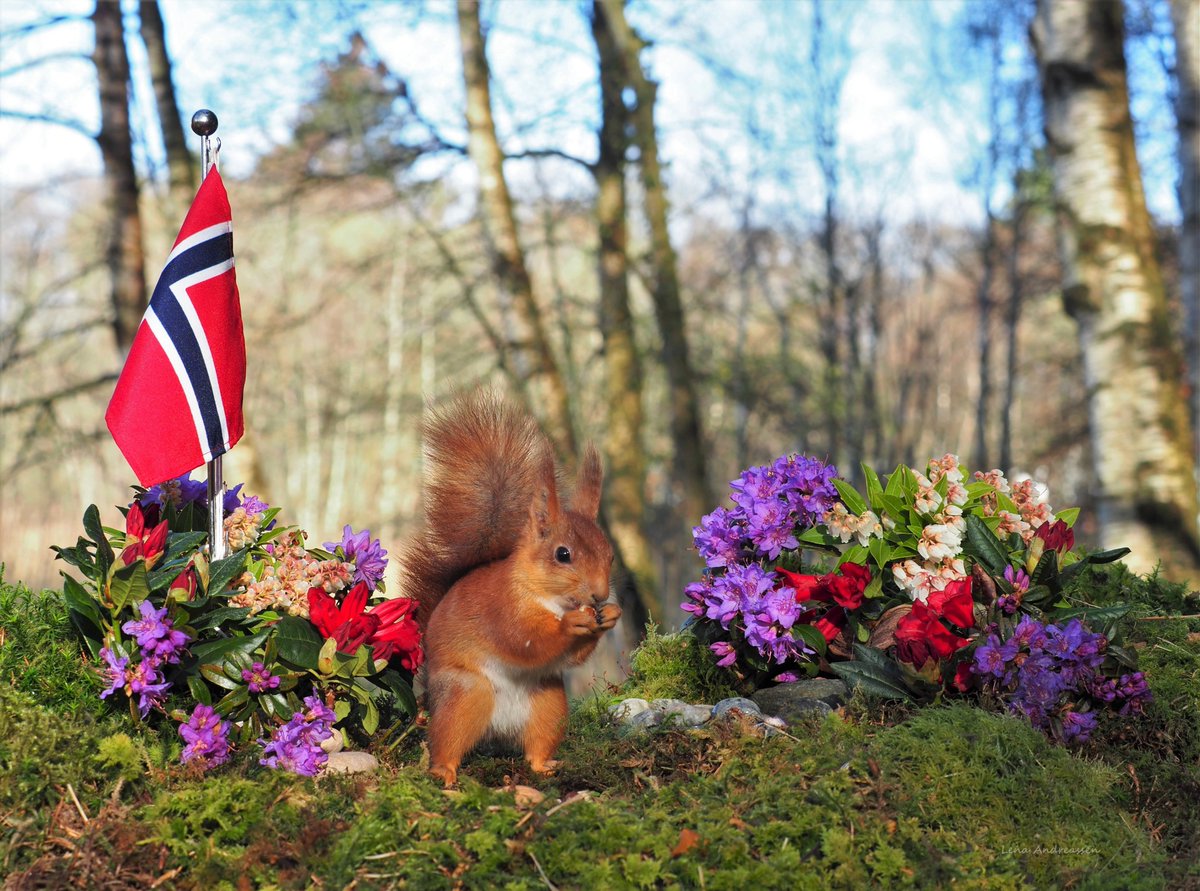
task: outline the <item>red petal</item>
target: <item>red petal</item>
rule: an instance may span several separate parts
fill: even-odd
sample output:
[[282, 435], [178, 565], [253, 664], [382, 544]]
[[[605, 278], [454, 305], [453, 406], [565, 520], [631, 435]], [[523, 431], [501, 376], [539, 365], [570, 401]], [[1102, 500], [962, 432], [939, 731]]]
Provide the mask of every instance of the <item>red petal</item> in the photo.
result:
[[126, 531], [127, 537], [141, 539], [145, 533], [145, 528], [144, 515], [141, 507], [139, 503], [135, 501], [131, 506], [126, 516]]
[[346, 595], [338, 612], [341, 621], [350, 621], [363, 615], [369, 595], [368, 587], [365, 582], [359, 582], [351, 588]]
[[308, 592], [307, 597], [309, 605], [309, 619], [325, 638], [331, 637], [337, 625], [341, 624], [338, 619], [338, 611], [336, 603], [332, 597], [320, 587], [311, 587]]
[[822, 584], [824, 577], [812, 575], [804, 575], [795, 573], [776, 567], [775, 571], [787, 581], [789, 586], [796, 591], [796, 602], [804, 602], [815, 599], [827, 602], [831, 601], [832, 597]]

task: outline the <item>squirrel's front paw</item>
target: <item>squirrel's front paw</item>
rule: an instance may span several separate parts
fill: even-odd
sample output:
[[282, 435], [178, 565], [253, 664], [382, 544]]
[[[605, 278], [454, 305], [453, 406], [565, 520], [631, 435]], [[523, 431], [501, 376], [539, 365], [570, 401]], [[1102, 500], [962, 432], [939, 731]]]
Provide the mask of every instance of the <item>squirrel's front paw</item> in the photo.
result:
[[590, 607], [581, 607], [566, 612], [562, 618], [562, 625], [567, 634], [574, 636], [585, 636], [597, 634], [601, 629], [597, 621], [597, 612]]
[[597, 609], [598, 628], [602, 631], [607, 631], [613, 628], [622, 614], [621, 608], [616, 603], [606, 603]]

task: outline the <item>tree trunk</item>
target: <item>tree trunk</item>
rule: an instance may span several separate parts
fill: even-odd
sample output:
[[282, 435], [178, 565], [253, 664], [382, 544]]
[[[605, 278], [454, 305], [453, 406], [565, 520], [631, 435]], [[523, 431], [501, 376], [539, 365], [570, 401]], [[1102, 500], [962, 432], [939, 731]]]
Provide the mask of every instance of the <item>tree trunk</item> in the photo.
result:
[[166, 45], [165, 29], [157, 0], [140, 0], [140, 34], [147, 51], [148, 64], [154, 91], [157, 114], [165, 150], [173, 217], [187, 208], [197, 189], [197, 165], [187, 147], [185, 132], [178, 108], [172, 74], [172, 66]]
[[1161, 557], [1166, 566], [1186, 573], [1200, 568], [1200, 533], [1197, 528], [1197, 486], [1190, 453], [1192, 441], [1187, 409], [1181, 393], [1182, 367], [1154, 248], [1154, 238], [1136, 158], [1127, 87], [1122, 4], [1080, 0], [1039, 0], [1032, 35], [1042, 81], [1046, 133], [1058, 205], [1060, 250], [1064, 263], [1064, 304], [1078, 325], [1088, 402], [1089, 424], [1095, 463], [1099, 525], [1103, 545], [1132, 547], [1128, 563], [1138, 571], [1150, 571]]
[[[1178, 152], [1180, 174], [1178, 191], [1182, 217], [1180, 240], [1180, 293], [1184, 326], [1184, 355], [1188, 370], [1190, 419], [1194, 436], [1200, 434], [1200, 5], [1194, 0], [1170, 0], [1176, 46], [1176, 73], [1178, 84], [1176, 111], [1179, 141]], [[1193, 454], [1200, 463], [1200, 439], [1193, 439]]]
[[100, 108], [100, 129], [96, 139], [102, 153], [107, 202], [110, 209], [110, 225], [106, 248], [106, 264], [109, 269], [114, 332], [118, 349], [123, 356], [129, 350], [148, 303], [145, 275], [138, 183], [134, 169], [128, 95], [129, 71], [120, 3], [97, 0], [92, 19], [95, 35], [93, 58], [97, 71]]
[[597, 186], [598, 275], [600, 302], [600, 323], [607, 374], [606, 384], [607, 420], [604, 445], [608, 460], [606, 511], [609, 528], [625, 568], [629, 575], [643, 615], [634, 617], [634, 627], [643, 628], [647, 618], [662, 623], [663, 608], [658, 598], [657, 574], [645, 530], [646, 464], [644, 440], [643, 380], [629, 300], [625, 185], [628, 113], [622, 96], [626, 85], [622, 60], [601, 0], [595, 0], [592, 17], [592, 31], [598, 52], [602, 111], [597, 160], [593, 170]]
[[498, 287], [511, 298], [523, 327], [522, 342], [513, 350], [515, 362], [526, 367], [530, 376], [540, 377], [544, 382], [542, 397], [530, 401], [542, 408], [541, 414], [548, 433], [563, 459], [572, 463], [576, 460], [577, 445], [570, 413], [569, 393], [548, 339], [520, 242], [513, 204], [503, 170], [504, 157], [497, 137], [490, 100], [490, 75], [477, 0], [458, 0], [457, 12], [466, 94], [466, 114], [469, 134], [468, 151], [479, 172], [482, 216], [492, 256], [492, 264]]
[[625, 19], [624, 0], [600, 0], [616, 46], [624, 61], [624, 75], [636, 98], [633, 116], [634, 139], [639, 152], [639, 166], [644, 205], [651, 241], [651, 296], [662, 341], [662, 352], [670, 395], [670, 425], [675, 464], [673, 472], [679, 491], [678, 509], [689, 525], [711, 510], [713, 499], [709, 490], [703, 426], [690, 355], [678, 277], [677, 260], [668, 230], [668, 202], [660, 164], [654, 115], [657, 84], [647, 77], [640, 60], [640, 51], [644, 44]]

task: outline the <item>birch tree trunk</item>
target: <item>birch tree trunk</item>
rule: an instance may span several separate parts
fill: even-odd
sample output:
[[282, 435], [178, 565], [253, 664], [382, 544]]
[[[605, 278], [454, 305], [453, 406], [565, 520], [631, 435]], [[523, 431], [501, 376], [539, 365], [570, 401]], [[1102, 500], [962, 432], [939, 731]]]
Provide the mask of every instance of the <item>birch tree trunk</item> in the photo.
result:
[[709, 489], [703, 427], [686, 333], [685, 316], [680, 293], [676, 255], [669, 235], [667, 194], [660, 163], [654, 114], [658, 84], [646, 76], [640, 60], [640, 52], [644, 44], [625, 19], [624, 0], [601, 0], [605, 18], [624, 63], [624, 75], [637, 100], [632, 113], [634, 140], [639, 152], [639, 167], [644, 205], [651, 241], [650, 290], [662, 343], [662, 353], [670, 394], [670, 425], [674, 456], [675, 483], [679, 488], [679, 510], [689, 524], [698, 522], [700, 517], [711, 510], [713, 500]]
[[[1190, 419], [1194, 436], [1200, 432], [1200, 4], [1193, 0], [1170, 0], [1176, 46], [1176, 73], [1178, 85], [1176, 114], [1179, 140], [1178, 155], [1180, 174], [1178, 191], [1182, 216], [1180, 262], [1180, 289], [1184, 326], [1184, 354], [1188, 370]], [[1200, 474], [1200, 439], [1193, 439], [1193, 453]]]
[[107, 205], [110, 209], [110, 226], [106, 248], [106, 264], [109, 269], [114, 332], [118, 349], [123, 357], [131, 345], [148, 302], [144, 268], [142, 225], [139, 208], [139, 187], [134, 169], [128, 95], [129, 69], [120, 3], [97, 0], [92, 19], [95, 36], [93, 59], [97, 71], [100, 109], [100, 128], [96, 138], [102, 154]]
[[634, 628], [644, 627], [647, 618], [662, 623], [655, 566], [645, 531], [646, 463], [644, 440], [643, 376], [635, 336], [629, 297], [625, 184], [628, 120], [623, 94], [626, 84], [622, 59], [601, 0], [595, 0], [592, 13], [592, 32], [598, 50], [602, 110], [597, 159], [593, 171], [597, 186], [598, 273], [600, 302], [600, 322], [606, 370], [605, 392], [608, 410], [605, 434], [607, 507], [608, 525], [624, 567], [631, 578], [642, 615], [630, 617]]
[[521, 341], [513, 350], [515, 363], [526, 367], [530, 377], [541, 377], [544, 389], [535, 402], [550, 437], [562, 457], [573, 465], [577, 455], [577, 445], [570, 413], [569, 392], [549, 342], [520, 241], [513, 204], [503, 169], [504, 156], [498, 141], [491, 107], [490, 76], [477, 0], [458, 0], [457, 13], [466, 95], [466, 114], [469, 134], [467, 150], [479, 173], [482, 216], [492, 256], [492, 266], [499, 287], [511, 297], [523, 329]]
[[1133, 548], [1127, 562], [1135, 571], [1151, 571], [1160, 557], [1167, 566], [1187, 573], [1200, 567], [1200, 534], [1197, 529], [1197, 488], [1190, 451], [1192, 442], [1187, 409], [1182, 395], [1183, 371], [1154, 248], [1152, 231], [1136, 157], [1127, 88], [1122, 4], [1081, 0], [1039, 0], [1032, 36], [1042, 81], [1046, 135], [1051, 160], [1059, 222], [1059, 242], [1064, 264], [1063, 303], [1078, 325], [1085, 378], [1102, 544]]
[[172, 74], [172, 66], [166, 45], [165, 28], [157, 0], [140, 0], [140, 33], [145, 46], [154, 93], [158, 120], [166, 155], [169, 189], [174, 218], [187, 208], [197, 188], [197, 165], [187, 147], [185, 132], [178, 108]]

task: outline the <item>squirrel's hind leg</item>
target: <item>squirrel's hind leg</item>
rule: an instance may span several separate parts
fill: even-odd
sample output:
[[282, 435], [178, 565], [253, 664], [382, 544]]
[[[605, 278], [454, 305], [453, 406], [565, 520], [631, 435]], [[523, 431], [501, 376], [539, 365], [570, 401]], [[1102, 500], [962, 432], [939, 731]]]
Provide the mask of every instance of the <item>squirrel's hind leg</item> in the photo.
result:
[[551, 773], [558, 768], [559, 762], [551, 760], [564, 736], [568, 712], [567, 700], [561, 679], [541, 685], [530, 693], [530, 716], [524, 732], [524, 746], [526, 758], [536, 773], [545, 774]]
[[494, 705], [494, 697], [491, 683], [485, 676], [456, 669], [431, 675], [430, 680], [431, 706], [427, 734], [430, 751], [430, 772], [451, 787], [456, 781], [458, 768], [463, 758], [484, 736], [488, 729]]

